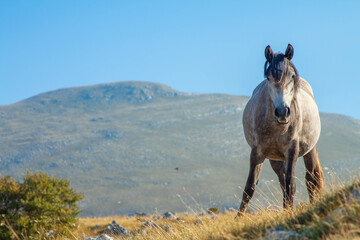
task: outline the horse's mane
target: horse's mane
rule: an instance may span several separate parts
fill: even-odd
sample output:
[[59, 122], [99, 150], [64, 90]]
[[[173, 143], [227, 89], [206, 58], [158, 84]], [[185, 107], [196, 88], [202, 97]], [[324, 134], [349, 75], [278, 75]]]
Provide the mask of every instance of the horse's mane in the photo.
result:
[[274, 75], [275, 80], [280, 81], [284, 72], [286, 73], [289, 66], [293, 68], [296, 76], [295, 83], [297, 82], [298, 76], [299, 78], [298, 72], [295, 66], [292, 62], [292, 61], [287, 59], [284, 54], [280, 53], [276, 53], [270, 63], [267, 61], [265, 62], [264, 71], [264, 76], [266, 77], [268, 74], [270, 69], [272, 69], [276, 68], [279, 64], [280, 62], [284, 62], [283, 70], [282, 70], [280, 75], [279, 73], [281, 72], [275, 71], [275, 77]]

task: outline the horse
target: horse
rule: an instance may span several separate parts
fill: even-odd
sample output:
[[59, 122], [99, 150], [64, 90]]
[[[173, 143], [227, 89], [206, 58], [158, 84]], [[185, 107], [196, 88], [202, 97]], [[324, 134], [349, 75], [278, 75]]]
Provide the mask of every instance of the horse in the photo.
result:
[[243, 215], [255, 191], [255, 187], [259, 180], [259, 176], [264, 160], [269, 159], [272, 168], [277, 175], [283, 194], [283, 208], [293, 210], [296, 187], [294, 174], [296, 162], [299, 157], [303, 157], [306, 169], [305, 180], [311, 204], [315, 199], [323, 193], [323, 173], [318, 156], [316, 145], [320, 135], [321, 127], [319, 112], [314, 98], [312, 89], [308, 82], [300, 77], [296, 68], [292, 61], [294, 50], [292, 45], [288, 44], [285, 54], [279, 53], [274, 54], [269, 44], [265, 49], [266, 62], [264, 68], [265, 79], [255, 89], [243, 112], [243, 128], [246, 140], [251, 148], [250, 161], [250, 168], [242, 199], [237, 216]]

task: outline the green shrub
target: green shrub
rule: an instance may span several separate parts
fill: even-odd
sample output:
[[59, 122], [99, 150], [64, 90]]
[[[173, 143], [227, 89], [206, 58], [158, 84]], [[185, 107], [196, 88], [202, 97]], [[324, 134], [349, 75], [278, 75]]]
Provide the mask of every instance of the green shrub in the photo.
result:
[[7, 221], [13, 223], [17, 221], [20, 217], [20, 210], [21, 206], [20, 199], [21, 201], [20, 185], [17, 181], [9, 176], [6, 176], [0, 179], [0, 224], [1, 222], [0, 229], [0, 239], [11, 239], [11, 233], [5, 224], [4, 218], [6, 217]]
[[220, 212], [218, 208], [214, 207], [210, 207], [212, 208], [208, 208], [208, 211], [207, 209], [208, 213], [213, 214], [219, 214], [219, 212]]
[[43, 172], [39, 172], [32, 174], [28, 171], [24, 178], [24, 182], [20, 184], [10, 177], [7, 176], [0, 179], [0, 219], [1, 223], [0, 230], [0, 239], [9, 239], [9, 236], [15, 235], [12, 231], [16, 232], [17, 235], [24, 238], [33, 239], [43, 238], [52, 231], [52, 235], [68, 235], [70, 229], [76, 227], [77, 217], [80, 211], [77, 202], [83, 198], [82, 194], [75, 192], [75, 190], [69, 187], [70, 183], [68, 179], [60, 179], [50, 176]]

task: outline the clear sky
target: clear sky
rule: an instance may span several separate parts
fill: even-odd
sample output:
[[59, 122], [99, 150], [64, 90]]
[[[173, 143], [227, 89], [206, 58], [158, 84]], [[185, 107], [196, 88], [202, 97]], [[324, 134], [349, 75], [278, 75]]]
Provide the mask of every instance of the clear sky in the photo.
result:
[[251, 95], [253, 89], [263, 80], [264, 52], [265, 48], [269, 43], [275, 52], [284, 52], [288, 43], [293, 44], [295, 51], [293, 61], [300, 75], [312, 85], [320, 111], [345, 114], [360, 119], [360, 60], [360, 1], [241, 1], [181, 0], [152, 1], [148, 0], [98, 1], [87, 0], [37, 1], [0, 1], [0, 105], [11, 104], [40, 93], [61, 88], [119, 81], [136, 80], [159, 82], [185, 92], [222, 93], [242, 95]]

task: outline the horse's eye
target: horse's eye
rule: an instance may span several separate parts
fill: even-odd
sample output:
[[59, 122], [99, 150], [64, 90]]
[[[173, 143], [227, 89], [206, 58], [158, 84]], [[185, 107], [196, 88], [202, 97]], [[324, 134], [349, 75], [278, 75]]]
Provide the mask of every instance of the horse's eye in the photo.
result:
[[292, 76], [292, 79], [295, 79], [296, 75], [294, 73]]

